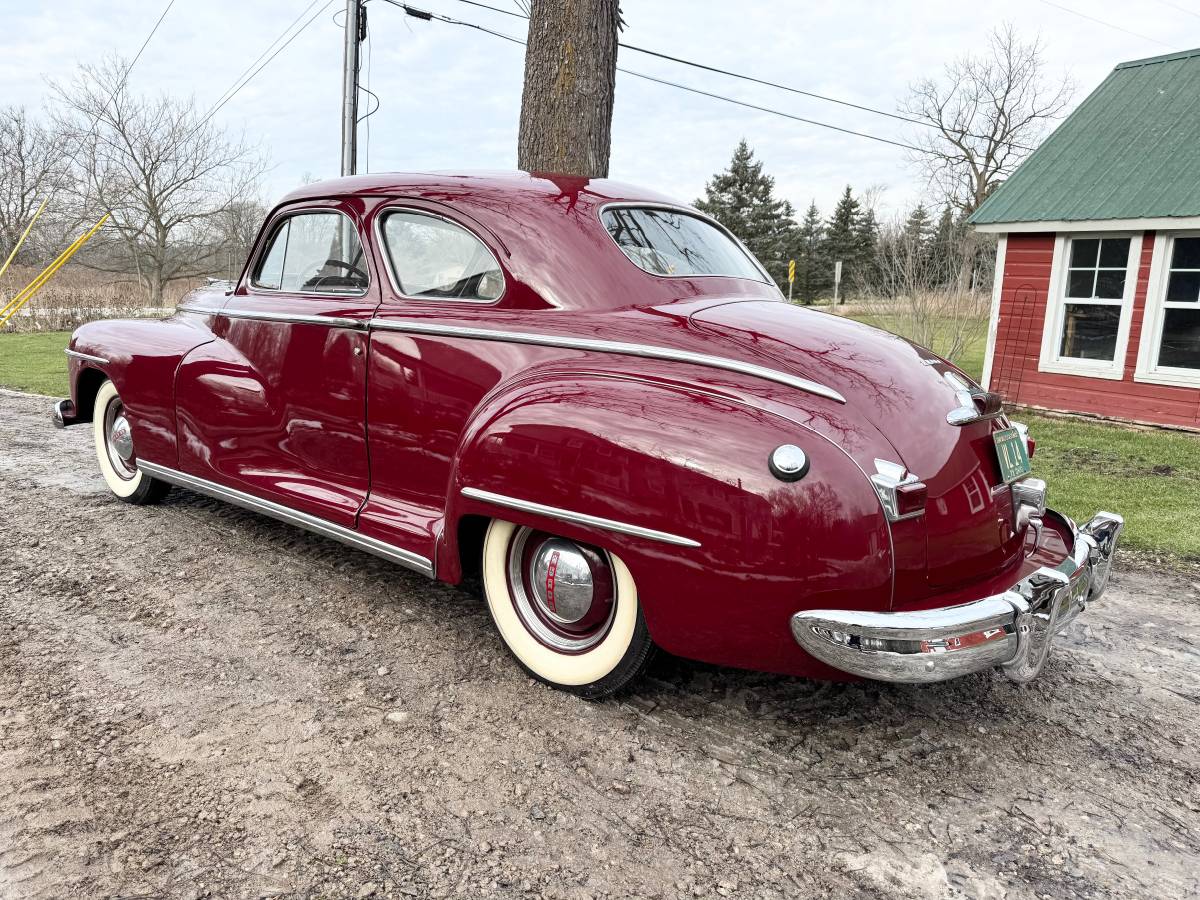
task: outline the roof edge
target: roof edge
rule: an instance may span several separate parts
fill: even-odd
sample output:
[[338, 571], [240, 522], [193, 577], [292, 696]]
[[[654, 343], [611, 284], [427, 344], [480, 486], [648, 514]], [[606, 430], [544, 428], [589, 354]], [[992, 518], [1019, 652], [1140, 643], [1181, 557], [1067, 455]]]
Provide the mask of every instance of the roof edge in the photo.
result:
[[1200, 230], [1200, 215], [1184, 216], [1135, 217], [1129, 218], [1003, 221], [976, 223], [969, 222], [978, 233], [1037, 233], [1127, 231], [1163, 231]]
[[1190, 49], [1191, 50], [1176, 51], [1171, 53], [1140, 59], [1127, 61], [1119, 63], [1114, 67], [1114, 71], [1148, 65], [1200, 56], [1200, 48]]

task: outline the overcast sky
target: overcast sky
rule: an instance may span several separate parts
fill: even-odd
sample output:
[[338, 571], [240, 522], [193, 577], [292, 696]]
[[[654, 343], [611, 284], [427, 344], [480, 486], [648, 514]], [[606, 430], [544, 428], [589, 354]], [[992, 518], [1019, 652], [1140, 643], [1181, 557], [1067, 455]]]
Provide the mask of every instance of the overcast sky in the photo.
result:
[[[764, 0], [711, 3], [688, 0], [622, 0], [626, 42], [885, 110], [893, 110], [911, 81], [939, 73], [945, 61], [984, 47], [990, 30], [1010, 20], [1026, 38], [1042, 38], [1050, 78], [1072, 77], [1079, 102], [1116, 63], [1200, 45], [1200, 5], [1184, 0], [1150, 0], [1133, 4], [1111, 0], [1049, 0], [801, 3]], [[801, 209], [814, 197], [825, 215], [846, 183], [857, 189], [884, 184], [884, 215], [913, 203], [923, 189], [919, 174], [899, 148], [758, 112], [618, 73], [610, 175], [693, 201], [713, 173], [725, 167], [738, 140], [745, 137], [776, 179], [779, 193]], [[369, 170], [514, 169], [524, 48], [465, 27], [415, 20], [382, 0], [369, 0], [370, 44], [363, 61], [363, 79], [382, 101], [360, 140]], [[333, 16], [344, 0], [336, 0], [216, 116], [215, 122], [260, 144], [271, 160], [264, 198], [272, 201], [304, 178], [338, 175], [341, 31]], [[46, 79], [68, 77], [76, 65], [111, 52], [133, 56], [166, 0], [0, 0], [0, 103], [39, 107], [47, 97]], [[178, 0], [132, 73], [135, 90], [191, 95], [205, 111], [306, 6], [310, 0]], [[910, 140], [912, 125], [623, 51], [618, 65], [698, 88], [883, 137]], [[413, 5], [524, 38], [524, 22], [453, 0], [412, 0]], [[495, 6], [516, 10], [515, 0], [486, 0]]]

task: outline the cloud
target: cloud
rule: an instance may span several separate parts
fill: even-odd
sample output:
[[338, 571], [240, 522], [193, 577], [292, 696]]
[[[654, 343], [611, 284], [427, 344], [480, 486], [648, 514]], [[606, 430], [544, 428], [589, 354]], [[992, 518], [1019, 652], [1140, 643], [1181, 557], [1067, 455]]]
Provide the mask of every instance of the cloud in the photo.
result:
[[[1074, 76], [1080, 101], [1118, 61], [1164, 53], [1165, 48], [1032, 0], [989, 7], [946, 0], [804, 4], [749, 0], [727, 5], [664, 0], [625, 0], [623, 41], [891, 111], [908, 83], [939, 72], [945, 61], [985, 46], [988, 33], [1007, 17], [1027, 39], [1039, 34], [1045, 43], [1049, 77]], [[893, 211], [915, 201], [924, 186], [900, 149], [619, 75], [613, 129], [612, 175], [691, 201], [701, 194], [706, 180], [726, 165], [737, 141], [745, 136], [777, 181], [778, 191], [801, 210], [813, 197], [827, 214], [845, 185], [887, 184], [884, 205]], [[412, 19], [383, 1], [368, 4], [370, 36], [369, 82], [382, 104], [369, 121], [369, 163], [372, 170], [514, 168], [523, 67], [523, 48], [471, 29]], [[261, 144], [273, 160], [265, 192], [275, 198], [296, 185], [307, 172], [322, 178], [338, 174], [341, 35], [333, 5], [221, 111], [215, 121]], [[47, 96], [46, 78], [68, 78], [77, 64], [113, 51], [132, 57], [162, 7], [149, 0], [62, 0], [53, 4], [1, 0], [0, 102], [38, 107]], [[205, 110], [307, 4], [307, 0], [207, 0], [201, 3], [176, 3], [135, 70], [131, 83], [136, 91], [193, 94]], [[624, 51], [620, 65], [734, 98], [889, 138], [911, 140], [911, 125]], [[1200, 20], [1163, 4], [1138, 9], [1110, 0], [1074, 1], [1091, 16], [1185, 47], [1200, 43]], [[422, 6], [523, 38], [524, 22], [450, 0], [427, 0]], [[510, 0], [491, 0], [498, 6], [516, 9]]]

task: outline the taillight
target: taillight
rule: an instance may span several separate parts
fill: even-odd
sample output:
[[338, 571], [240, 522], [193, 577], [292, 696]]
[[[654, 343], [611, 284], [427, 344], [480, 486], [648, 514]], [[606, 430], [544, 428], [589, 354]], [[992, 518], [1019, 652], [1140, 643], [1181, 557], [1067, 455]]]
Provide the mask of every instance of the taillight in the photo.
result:
[[875, 459], [877, 474], [870, 479], [879, 498], [886, 516], [892, 522], [913, 518], [924, 514], [927, 497], [927, 486], [918, 478], [901, 465], [884, 460]]

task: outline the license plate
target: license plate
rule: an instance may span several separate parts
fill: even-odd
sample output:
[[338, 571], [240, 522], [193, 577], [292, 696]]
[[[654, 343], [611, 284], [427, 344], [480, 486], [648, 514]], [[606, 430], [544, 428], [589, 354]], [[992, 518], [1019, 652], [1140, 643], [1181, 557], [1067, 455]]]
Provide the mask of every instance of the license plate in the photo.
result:
[[1026, 476], [1032, 471], [1025, 442], [1017, 428], [1005, 428], [992, 433], [1003, 482], [1007, 484]]

